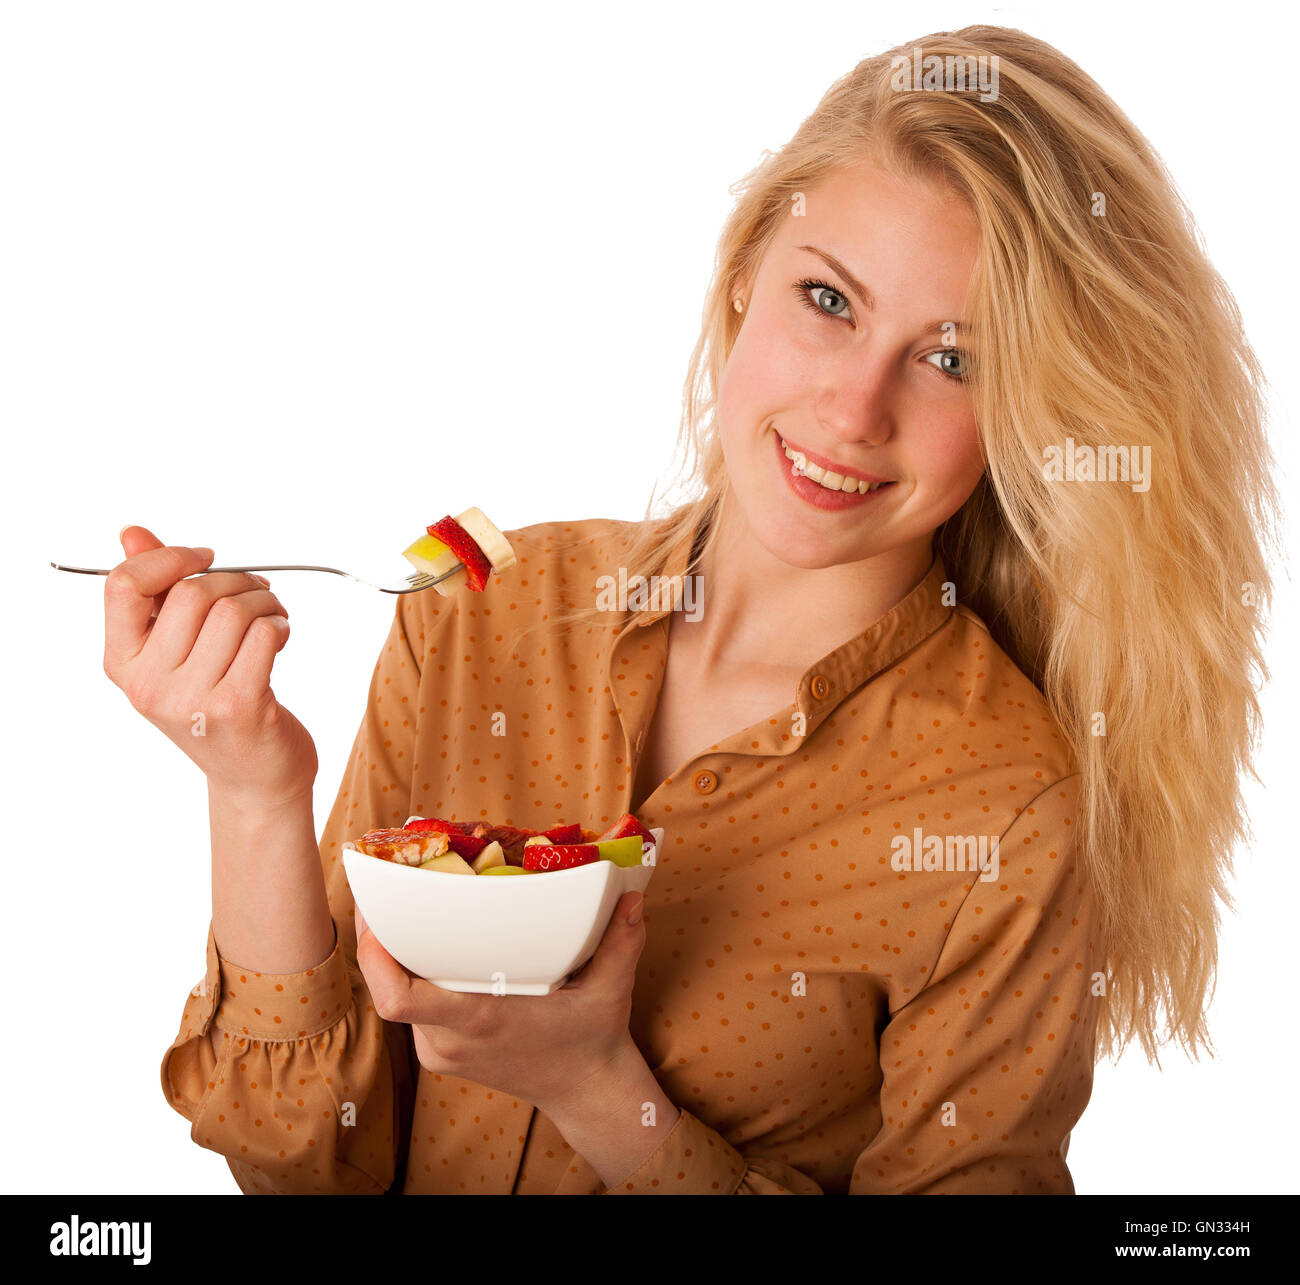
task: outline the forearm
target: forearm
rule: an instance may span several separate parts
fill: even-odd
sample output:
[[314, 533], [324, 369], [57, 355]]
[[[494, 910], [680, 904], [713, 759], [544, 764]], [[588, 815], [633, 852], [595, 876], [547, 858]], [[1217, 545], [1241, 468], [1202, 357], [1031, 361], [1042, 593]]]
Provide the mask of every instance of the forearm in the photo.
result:
[[265, 808], [235, 800], [209, 788], [209, 802], [212, 854], [213, 935], [221, 958], [259, 973], [297, 973], [316, 966], [328, 958], [334, 946], [334, 931], [318, 849], [310, 792], [294, 804]]
[[579, 1086], [565, 1101], [548, 1105], [543, 1109], [569, 1145], [591, 1165], [607, 1188], [625, 1180], [658, 1147], [676, 1123], [680, 1111], [664, 1093], [635, 1044], [630, 1039], [613, 1064], [591, 1084]]

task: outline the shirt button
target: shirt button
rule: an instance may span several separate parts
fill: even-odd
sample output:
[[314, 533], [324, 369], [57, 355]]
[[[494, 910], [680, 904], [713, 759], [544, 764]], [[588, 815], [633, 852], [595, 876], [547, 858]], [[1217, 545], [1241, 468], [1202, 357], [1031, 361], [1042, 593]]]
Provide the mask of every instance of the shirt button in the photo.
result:
[[820, 700], [825, 699], [829, 694], [831, 686], [830, 682], [823, 674], [815, 674], [811, 681], [811, 691], [814, 697]]
[[717, 788], [717, 776], [709, 770], [702, 770], [694, 775], [693, 783], [695, 790], [701, 794], [710, 794]]

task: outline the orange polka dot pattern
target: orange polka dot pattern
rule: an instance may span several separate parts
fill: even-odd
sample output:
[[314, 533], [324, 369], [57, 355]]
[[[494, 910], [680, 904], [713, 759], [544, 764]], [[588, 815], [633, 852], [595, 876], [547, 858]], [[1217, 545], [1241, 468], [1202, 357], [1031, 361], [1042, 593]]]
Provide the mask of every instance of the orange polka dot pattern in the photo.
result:
[[[337, 942], [318, 967], [289, 976], [252, 975], [219, 957], [209, 931], [206, 978], [187, 998], [179, 1034], [161, 1064], [166, 1100], [192, 1123], [191, 1139], [223, 1156], [244, 1193], [734, 1194], [1072, 1193], [1065, 1151], [1091, 1090], [1102, 959], [1098, 915], [1074, 845], [1079, 776], [1043, 698], [966, 607], [946, 605], [942, 561], [887, 615], [810, 666], [787, 707], [707, 748], [659, 785], [638, 814], [666, 837], [646, 898], [647, 939], [634, 989], [631, 1034], [681, 1118], [632, 1174], [609, 1189], [543, 1113], [505, 1093], [419, 1067], [408, 1028], [377, 1017], [356, 963], [353, 904], [340, 859], [341, 842], [416, 813], [541, 827], [563, 821], [602, 829], [630, 807], [636, 761], [667, 664], [667, 608], [525, 639], [515, 657], [507, 644], [516, 629], [593, 601], [597, 576], [615, 575], [626, 523], [596, 519], [509, 531], [520, 564], [479, 594], [400, 596], [346, 771], [320, 843]], [[997, 869], [920, 859], [932, 838], [999, 841]], [[686, 570], [690, 539], [674, 547], [668, 573]], [[218, 1061], [207, 1036], [213, 1025], [227, 1035]], [[492, 735], [496, 712], [506, 716], [506, 735]]]

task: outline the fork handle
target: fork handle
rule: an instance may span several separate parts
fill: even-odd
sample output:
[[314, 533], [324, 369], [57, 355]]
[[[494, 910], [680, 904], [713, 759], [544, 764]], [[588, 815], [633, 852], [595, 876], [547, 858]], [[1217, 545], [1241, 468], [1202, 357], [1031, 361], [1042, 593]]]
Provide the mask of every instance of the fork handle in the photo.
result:
[[[211, 572], [243, 572], [277, 570], [297, 570], [326, 572], [342, 575], [349, 574], [327, 566], [285, 565], [250, 566], [217, 566], [206, 568], [204, 573]], [[51, 567], [73, 573], [101, 575], [106, 576], [110, 574], [110, 569], [87, 568], [58, 563], [50, 561]]]

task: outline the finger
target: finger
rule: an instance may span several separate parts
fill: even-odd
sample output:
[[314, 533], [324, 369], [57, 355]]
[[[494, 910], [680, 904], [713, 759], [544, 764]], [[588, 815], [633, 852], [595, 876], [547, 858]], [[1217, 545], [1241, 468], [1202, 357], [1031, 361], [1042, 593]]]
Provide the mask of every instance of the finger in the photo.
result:
[[638, 914], [644, 899], [642, 893], [631, 891], [621, 896], [594, 954], [569, 985], [599, 986], [607, 984], [619, 986], [626, 984], [629, 970], [634, 974], [637, 961], [645, 945], [646, 935], [643, 919], [638, 918], [636, 923], [629, 923], [629, 915]]
[[290, 635], [290, 623], [282, 614], [268, 614], [253, 620], [246, 631], [235, 656], [218, 685], [242, 691], [259, 693], [269, 690], [272, 671], [277, 654], [286, 645]]
[[[243, 573], [210, 573], [180, 581], [170, 589], [146, 644], [152, 665], [171, 673], [186, 664], [188, 673], [209, 688], [221, 680], [234, 658], [251, 621], [258, 616], [285, 609], [273, 593]], [[232, 600], [222, 606], [222, 599]]]
[[372, 932], [366, 930], [357, 942], [357, 961], [368, 987], [376, 1012], [387, 1020], [409, 1024], [442, 1026], [455, 1029], [478, 1007], [481, 996], [447, 990], [415, 976], [398, 963], [379, 943]]
[[111, 570], [105, 588], [105, 667], [125, 666], [140, 653], [150, 633], [150, 622], [156, 609], [155, 595], [163, 595], [184, 577], [197, 573], [210, 564], [214, 555], [183, 547], [161, 546], [137, 553]]
[[[141, 526], [127, 525], [122, 528], [119, 537], [123, 549], [128, 558], [146, 550], [163, 547], [163, 542], [148, 529]], [[154, 595], [151, 616], [156, 617], [162, 606], [165, 594]]]

